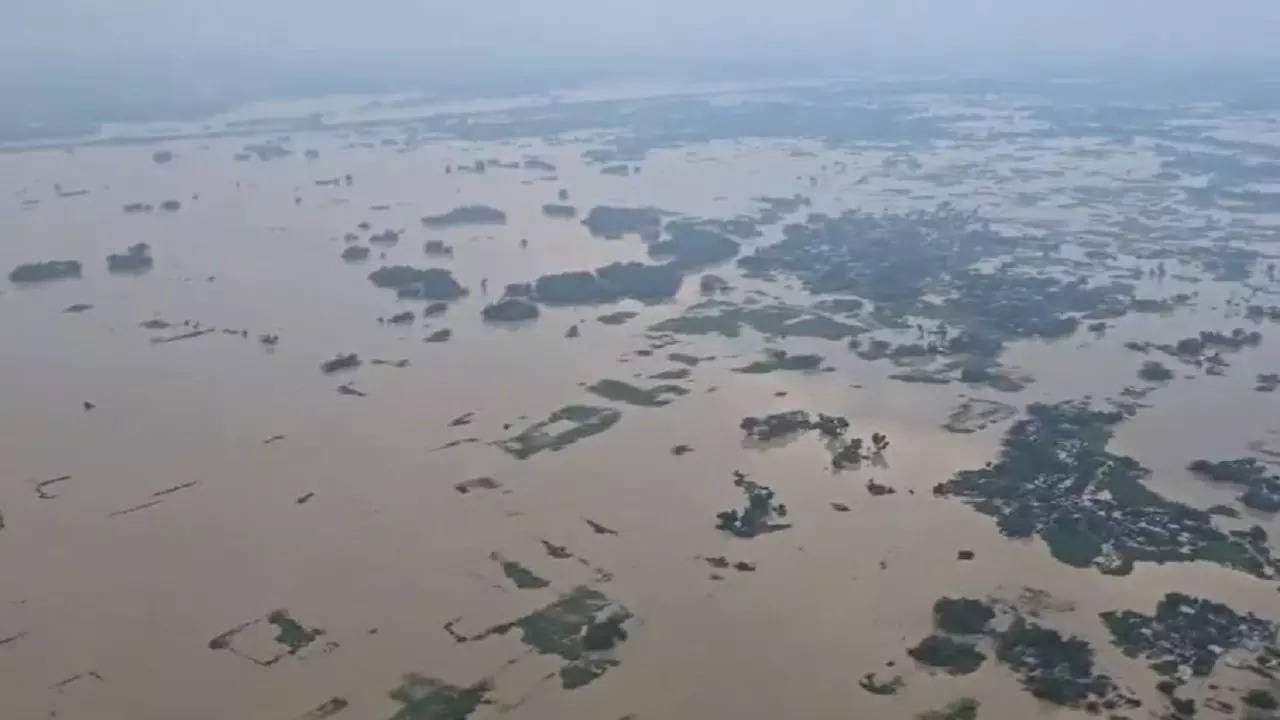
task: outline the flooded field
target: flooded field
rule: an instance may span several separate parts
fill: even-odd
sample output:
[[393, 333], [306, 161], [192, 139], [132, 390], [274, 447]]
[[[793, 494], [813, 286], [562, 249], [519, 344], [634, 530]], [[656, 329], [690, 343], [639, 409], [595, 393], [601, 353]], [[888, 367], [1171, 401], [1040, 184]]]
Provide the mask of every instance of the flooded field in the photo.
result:
[[[1021, 718], [1090, 714], [1131, 717], [1266, 716], [1278, 691], [1280, 448], [1280, 227], [1278, 118], [1259, 111], [1188, 104], [1122, 110], [1023, 96], [926, 94], [808, 83], [761, 90], [739, 87], [425, 106], [408, 97], [249, 108], [199, 124], [116, 127], [88, 141], [0, 152], [0, 268], [13, 272], [0, 290], [0, 568], [0, 688], [5, 718], [258, 719], [968, 717]], [[979, 599], [992, 617], [963, 633], [942, 623], [939, 598]], [[1223, 604], [1193, 611], [1170, 592]]]

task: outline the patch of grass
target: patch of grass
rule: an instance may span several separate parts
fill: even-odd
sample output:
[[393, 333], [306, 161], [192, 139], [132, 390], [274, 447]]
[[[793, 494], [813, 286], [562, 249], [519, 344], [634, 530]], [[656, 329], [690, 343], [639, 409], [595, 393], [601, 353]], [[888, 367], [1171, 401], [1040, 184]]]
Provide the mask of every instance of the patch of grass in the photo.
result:
[[403, 705], [389, 720], [464, 720], [481, 705], [489, 702], [486, 697], [492, 686], [485, 680], [465, 688], [452, 685], [442, 680], [431, 678], [415, 673], [405, 674], [401, 684], [390, 693], [390, 697]]
[[290, 616], [287, 610], [282, 609], [271, 612], [267, 617], [267, 621], [276, 627], [278, 632], [274, 640], [287, 648], [290, 653], [296, 653], [314, 641], [323, 631], [304, 627]]
[[931, 667], [945, 668], [950, 675], [965, 675], [976, 671], [985, 660], [986, 656], [969, 643], [958, 641], [944, 635], [930, 635], [922, 640], [917, 646], [908, 650], [908, 654], [918, 662]]

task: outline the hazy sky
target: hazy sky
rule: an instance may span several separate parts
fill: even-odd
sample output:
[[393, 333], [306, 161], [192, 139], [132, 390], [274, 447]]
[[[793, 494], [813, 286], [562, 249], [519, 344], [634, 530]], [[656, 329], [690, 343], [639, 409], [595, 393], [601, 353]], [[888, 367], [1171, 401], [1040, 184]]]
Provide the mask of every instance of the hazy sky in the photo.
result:
[[1208, 60], [1226, 57], [1276, 55], [1280, 26], [1280, 0], [605, 0], [121, 0], [0, 0], [6, 7], [0, 27], [0, 46], [11, 50], [67, 51], [104, 59], [117, 52], [228, 53], [263, 56], [310, 51], [359, 51], [434, 58], [610, 55], [708, 57], [770, 54], [919, 59], [943, 56], [997, 56], [1011, 53]]
[[81, 132], [96, 122], [196, 116], [256, 99], [341, 92], [423, 91], [444, 94], [510, 94], [649, 76], [734, 79], [823, 75], [873, 77], [897, 72], [963, 75], [1074, 73], [1091, 76], [1131, 74], [1144, 89], [1154, 69], [1267, 72], [1280, 63], [1280, 0], [199, 0], [0, 0], [0, 136], [21, 137], [28, 133]]

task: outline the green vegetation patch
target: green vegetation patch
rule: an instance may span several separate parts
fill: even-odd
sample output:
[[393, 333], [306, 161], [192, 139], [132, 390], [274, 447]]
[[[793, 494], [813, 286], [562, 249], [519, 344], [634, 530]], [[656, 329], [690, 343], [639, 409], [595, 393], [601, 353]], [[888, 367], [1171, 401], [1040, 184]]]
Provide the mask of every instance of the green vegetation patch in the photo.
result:
[[1152, 661], [1152, 667], [1158, 674], [1176, 676], [1179, 667], [1189, 667], [1194, 675], [1205, 676], [1211, 672], [1222, 653], [1241, 647], [1255, 647], [1275, 643], [1277, 630], [1274, 624], [1252, 614], [1238, 614], [1225, 604], [1174, 592], [1166, 594], [1158, 603], [1154, 615], [1147, 615], [1131, 610], [1101, 612], [1101, 619], [1111, 633], [1115, 644], [1131, 657], [1139, 657]]
[[906, 651], [912, 658], [924, 665], [946, 669], [950, 675], [965, 675], [976, 671], [985, 660], [986, 656], [969, 643], [956, 640], [946, 635], [930, 635], [922, 640], [917, 646]]
[[707, 300], [689, 307], [683, 315], [662, 321], [651, 326], [653, 331], [693, 335], [719, 334], [728, 337], [739, 337], [744, 326], [764, 335], [786, 337], [804, 337], [840, 341], [867, 331], [864, 327], [839, 321], [825, 315], [814, 313], [810, 310], [783, 305], [746, 306], [720, 300]]
[[306, 628], [290, 616], [287, 610], [282, 609], [271, 612], [267, 617], [267, 621], [276, 627], [277, 633], [274, 639], [279, 644], [285, 646], [290, 654], [295, 654], [310, 644], [325, 631], [321, 630]]
[[984, 633], [987, 629], [988, 624], [995, 616], [994, 609], [979, 600], [968, 598], [956, 598], [942, 597], [935, 602], [933, 608], [934, 623], [937, 628], [949, 633], [970, 635]]
[[494, 626], [469, 640], [477, 640], [519, 629], [522, 643], [541, 654], [558, 656], [567, 662], [559, 671], [562, 687], [569, 689], [580, 687], [594, 680], [619, 663], [607, 653], [618, 643], [628, 637], [623, 625], [632, 615], [596, 589], [585, 586], [579, 586], [547, 606], [515, 620]]
[[980, 705], [978, 701], [965, 697], [952, 702], [940, 709], [923, 712], [917, 716], [917, 720], [976, 720]]
[[792, 355], [783, 350], [773, 349], [766, 351], [764, 359], [755, 361], [733, 369], [734, 372], [746, 374], [762, 374], [777, 371], [811, 371], [819, 368], [822, 361], [822, 356], [814, 354], [804, 354]]
[[609, 400], [645, 407], [659, 407], [667, 405], [672, 401], [666, 395], [679, 396], [688, 394], [689, 390], [680, 386], [667, 384], [655, 386], [651, 388], [641, 388], [619, 380], [607, 379], [597, 382], [587, 387], [588, 391]]
[[1115, 426], [1125, 418], [1123, 412], [1094, 410], [1085, 402], [1036, 403], [1006, 433], [998, 460], [981, 469], [962, 471], [934, 488], [935, 495], [960, 497], [980, 512], [995, 517], [1002, 535], [1017, 538], [1041, 536], [1057, 560], [1076, 567], [1092, 566], [1108, 574], [1128, 574], [1136, 562], [1180, 562], [1200, 560], [1221, 564], [1265, 579], [1280, 571], [1280, 562], [1273, 557], [1263, 532], [1224, 532], [1216, 527], [1210, 513], [1165, 499], [1142, 483], [1149, 472], [1134, 459], [1106, 451]]
[[549, 582], [518, 562], [510, 560], [495, 552], [491, 555], [491, 559], [498, 563], [501, 567], [505, 576], [519, 589], [538, 589], [548, 587]]
[[403, 705], [388, 720], [463, 720], [468, 717], [481, 705], [490, 702], [485, 698], [492, 688], [487, 680], [467, 687], [458, 687], [441, 680], [414, 673], [405, 675], [400, 685], [390, 692], [390, 697]]
[[606, 431], [621, 419], [622, 412], [613, 408], [576, 405], [569, 405], [555, 411], [544, 420], [530, 426], [517, 435], [495, 443], [501, 448], [518, 459], [525, 459], [544, 450], [558, 451], [573, 443]]

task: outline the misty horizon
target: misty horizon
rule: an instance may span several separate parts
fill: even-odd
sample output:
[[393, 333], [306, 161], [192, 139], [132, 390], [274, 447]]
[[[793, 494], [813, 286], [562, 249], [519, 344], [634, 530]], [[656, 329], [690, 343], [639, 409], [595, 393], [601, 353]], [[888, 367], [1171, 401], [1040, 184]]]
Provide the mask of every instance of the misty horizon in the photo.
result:
[[[1279, 51], [1270, 40], [1280, 23], [1280, 4], [1240, 1], [1212, 7], [1186, 0], [1154, 6], [1147, 2], [1079, 2], [1064, 8], [991, 0], [965, 7], [937, 0], [892, 5], [804, 0], [787, 4], [660, 1], [639, 6], [566, 0], [501, 7], [488, 3], [440, 7], [408, 2], [381, 3], [373, 10], [346, 3], [224, 3], [197, 5], [142, 0], [105, 4], [61, 0], [12, 8], [0, 33], [0, 90], [9, 101], [0, 117], [0, 135], [77, 134], [94, 123], [198, 117], [256, 100], [344, 93], [422, 92], [446, 95], [517, 94], [632, 79], [790, 79], [800, 77], [890, 77], [904, 75], [1027, 78], [1076, 75], [1101, 79], [1157, 78], [1157, 82], [1208, 73], [1242, 78], [1264, 77]], [[1201, 91], [1231, 92], [1214, 82], [1199, 84]]]

